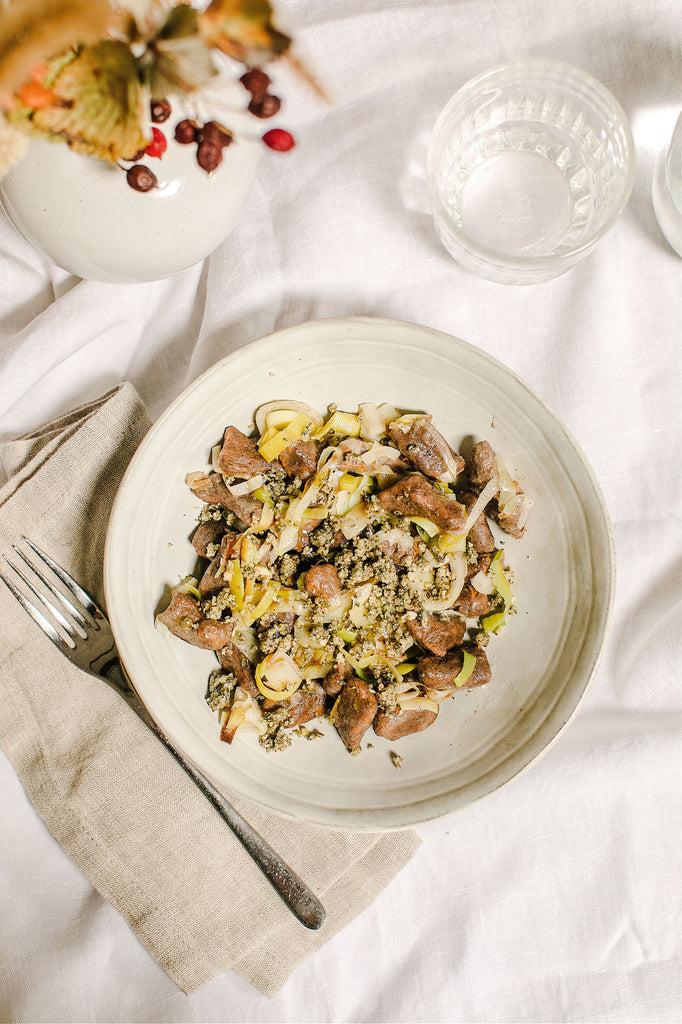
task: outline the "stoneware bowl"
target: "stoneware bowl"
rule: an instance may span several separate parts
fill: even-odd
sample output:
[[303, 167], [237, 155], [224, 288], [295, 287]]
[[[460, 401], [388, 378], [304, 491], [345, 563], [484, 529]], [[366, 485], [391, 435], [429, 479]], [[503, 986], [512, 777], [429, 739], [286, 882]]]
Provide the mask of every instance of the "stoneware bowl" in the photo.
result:
[[211, 112], [211, 94], [204, 98], [203, 122], [216, 119], [234, 131], [234, 142], [224, 150], [222, 163], [209, 175], [197, 165], [195, 145], [181, 145], [174, 141], [175, 124], [196, 112], [177, 99], [171, 99], [172, 114], [166, 122], [155, 125], [166, 137], [168, 145], [161, 159], [144, 156], [139, 161], [154, 172], [159, 186], [144, 194], [128, 186], [124, 169], [71, 151], [65, 144], [33, 140], [24, 158], [11, 170], [0, 185], [0, 199], [6, 213], [23, 237], [60, 267], [81, 278], [112, 283], [144, 282], [164, 278], [200, 262], [226, 238], [240, 219], [253, 187], [260, 148], [260, 124], [244, 110], [249, 97], [240, 85], [230, 82], [213, 89], [215, 104]]

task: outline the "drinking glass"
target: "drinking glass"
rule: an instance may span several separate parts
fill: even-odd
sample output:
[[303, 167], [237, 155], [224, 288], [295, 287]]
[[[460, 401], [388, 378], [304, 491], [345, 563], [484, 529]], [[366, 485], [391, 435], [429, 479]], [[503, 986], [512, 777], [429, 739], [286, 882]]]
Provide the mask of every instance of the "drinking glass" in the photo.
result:
[[602, 84], [582, 70], [560, 62], [535, 60], [506, 64], [484, 72], [463, 86], [449, 101], [438, 118], [430, 141], [427, 173], [432, 211], [437, 233], [448, 252], [469, 271], [501, 283], [529, 284], [548, 280], [565, 272], [588, 254], [619, 217], [630, 196], [634, 179], [633, 143], [629, 123], [619, 103]]

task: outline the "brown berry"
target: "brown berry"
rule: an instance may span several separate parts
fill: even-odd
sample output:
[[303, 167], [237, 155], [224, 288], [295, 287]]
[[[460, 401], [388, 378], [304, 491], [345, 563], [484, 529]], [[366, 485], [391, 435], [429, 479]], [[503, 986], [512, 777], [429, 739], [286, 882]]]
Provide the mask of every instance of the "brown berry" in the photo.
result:
[[213, 171], [218, 167], [222, 160], [222, 154], [221, 147], [207, 140], [201, 142], [197, 148], [197, 162], [202, 169], [209, 173]]
[[155, 100], [151, 102], [151, 120], [155, 123], [161, 123], [166, 121], [169, 117], [171, 113], [171, 104], [166, 100]]
[[157, 186], [157, 179], [153, 172], [147, 167], [141, 164], [137, 164], [128, 169], [126, 176], [129, 186], [138, 192], [145, 193], [150, 191]]
[[275, 116], [279, 112], [281, 105], [280, 97], [270, 94], [266, 94], [261, 98], [253, 97], [248, 106], [249, 112], [260, 118], [265, 119]]
[[212, 145], [216, 145], [222, 148], [230, 145], [233, 140], [232, 133], [217, 122], [211, 121], [205, 124], [197, 134], [198, 142], [207, 142]]
[[247, 90], [254, 96], [263, 96], [266, 92], [272, 80], [268, 76], [261, 68], [250, 68], [239, 80]]
[[287, 131], [279, 128], [275, 128], [270, 130], [263, 135], [263, 142], [270, 148], [276, 151], [285, 152], [291, 150], [295, 145], [295, 141], [292, 135]]
[[190, 144], [195, 141], [197, 132], [197, 127], [192, 121], [185, 119], [176, 124], [174, 136], [175, 141], [181, 144]]

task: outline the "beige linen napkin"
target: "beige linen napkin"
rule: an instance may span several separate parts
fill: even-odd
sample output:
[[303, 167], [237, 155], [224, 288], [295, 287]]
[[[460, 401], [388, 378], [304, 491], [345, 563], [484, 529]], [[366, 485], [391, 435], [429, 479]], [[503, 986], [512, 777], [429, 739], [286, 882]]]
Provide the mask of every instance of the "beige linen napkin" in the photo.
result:
[[[335, 831], [294, 823], [242, 801], [234, 801], [243, 814], [318, 894], [329, 915], [320, 932], [309, 932], [294, 918], [218, 816], [165, 749], [118, 696], [103, 683], [79, 671], [55, 649], [18, 605], [5, 587], [0, 584], [0, 744], [15, 767], [29, 797], [59, 843], [105, 899], [119, 911], [168, 975], [188, 994], [230, 967], [266, 994], [273, 995], [301, 963], [373, 901], [416, 850], [420, 840], [409, 831], [373, 834]], [[2, 457], [9, 480], [0, 490], [0, 553], [11, 553], [11, 545], [24, 533], [48, 551], [103, 604], [102, 571], [104, 540], [111, 506], [123, 472], [150, 424], [133, 386], [125, 384], [40, 430], [5, 446]]]

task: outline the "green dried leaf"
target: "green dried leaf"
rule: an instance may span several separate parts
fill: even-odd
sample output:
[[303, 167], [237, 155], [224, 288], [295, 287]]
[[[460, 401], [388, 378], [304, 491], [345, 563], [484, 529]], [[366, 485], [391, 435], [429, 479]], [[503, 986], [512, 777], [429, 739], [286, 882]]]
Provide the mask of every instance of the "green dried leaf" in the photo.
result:
[[104, 40], [79, 50], [77, 56], [61, 69], [51, 84], [57, 96], [55, 103], [36, 110], [30, 116], [30, 127], [39, 133], [63, 139], [75, 150], [113, 162], [130, 157], [148, 143], [144, 130], [146, 107], [136, 61], [127, 45], [118, 40]]
[[144, 57], [144, 74], [153, 100], [165, 99], [169, 94], [188, 92], [204, 84], [217, 73], [209, 48], [201, 37], [196, 35], [158, 40]]

